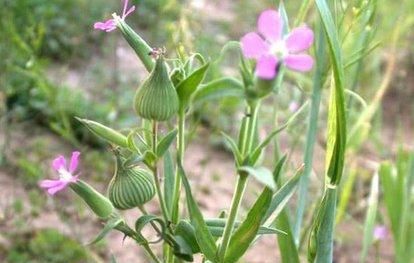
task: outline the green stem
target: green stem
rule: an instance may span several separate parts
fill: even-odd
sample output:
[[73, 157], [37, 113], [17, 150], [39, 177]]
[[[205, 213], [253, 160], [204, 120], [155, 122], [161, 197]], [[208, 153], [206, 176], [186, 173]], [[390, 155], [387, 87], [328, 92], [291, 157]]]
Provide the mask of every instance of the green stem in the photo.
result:
[[301, 236], [302, 226], [305, 214], [305, 209], [307, 205], [309, 186], [309, 180], [313, 165], [313, 155], [317, 137], [319, 112], [321, 101], [322, 88], [326, 78], [324, 74], [326, 66], [327, 55], [325, 51], [324, 38], [324, 33], [321, 29], [317, 41], [317, 55], [318, 61], [315, 76], [313, 80], [313, 84], [311, 102], [311, 108], [308, 119], [308, 124], [305, 149], [304, 154], [304, 171], [303, 175], [300, 179], [298, 189], [298, 203], [296, 213], [296, 220], [293, 227], [293, 234], [296, 246], [298, 246], [301, 242], [300, 238]]
[[[221, 263], [224, 261], [225, 255], [230, 242], [231, 235], [233, 231], [242, 199], [244, 194], [247, 183], [248, 175], [243, 172], [238, 175], [235, 191], [232, 199], [229, 216], [226, 223], [224, 231], [223, 236], [222, 242], [218, 254]], [[247, 135], [243, 129], [240, 134], [243, 134], [243, 140], [241, 144], [241, 154], [245, 157], [252, 147], [256, 130], [257, 118], [260, 102], [253, 102], [248, 109], [248, 118], [247, 125], [241, 128], [247, 129]]]
[[143, 247], [149, 255], [154, 261], [154, 262], [158, 263], [162, 263], [162, 262], [155, 254], [152, 250], [147, 243], [142, 245]]
[[[177, 154], [177, 161], [180, 162], [181, 166], [183, 166], [183, 162], [185, 147], [185, 114], [184, 110], [180, 110], [178, 118], [178, 131]], [[178, 222], [179, 216], [179, 203], [181, 188], [181, 178], [178, 174], [178, 171], [176, 174], [174, 187], [173, 194], [172, 220], [172, 223], [176, 224]]]
[[153, 260], [154, 262], [158, 263], [162, 263], [161, 261], [155, 254], [150, 247], [148, 243], [145, 238], [141, 234], [136, 232], [129, 227], [128, 225], [124, 224], [121, 225], [115, 228], [131, 238], [135, 240], [138, 244], [144, 248], [144, 249]]
[[[161, 208], [165, 223], [167, 224], [170, 222], [169, 218], [169, 214], [166, 205], [164, 201], [163, 194], [162, 194], [160, 182], [158, 172], [157, 162], [155, 162], [152, 168], [156, 189], [157, 194]], [[157, 152], [157, 148], [158, 140], [157, 142], [158, 129], [158, 125], [157, 121], [154, 120], [152, 125], [153, 139], [152, 143], [153, 151], [155, 154]]]
[[[185, 111], [180, 109], [178, 116], [178, 130], [177, 153], [177, 160], [183, 167], [183, 162], [185, 147]], [[177, 224], [179, 219], [179, 205], [181, 190], [181, 178], [179, 175], [177, 169], [176, 173], [173, 192], [172, 210], [172, 214], [171, 219], [173, 224]], [[174, 256], [171, 247], [167, 247], [166, 250], [167, 258], [166, 262], [170, 263], [174, 263]]]
[[245, 152], [242, 152], [243, 156], [244, 156], [251, 151], [253, 144], [255, 138], [254, 137], [256, 133], [258, 111], [259, 111], [260, 102], [258, 101], [255, 102], [254, 101], [250, 107], [250, 113], [251, 115], [249, 123], [249, 128], [248, 126], [249, 132], [249, 136], [247, 139], [247, 147], [245, 150]]
[[236, 184], [235, 193], [232, 200], [230, 212], [229, 216], [226, 223], [223, 235], [223, 239], [219, 251], [219, 258], [221, 259], [220, 263], [224, 261], [225, 254], [230, 241], [231, 236], [240, 206], [242, 198], [244, 194], [247, 182], [248, 175], [244, 174], [239, 176]]

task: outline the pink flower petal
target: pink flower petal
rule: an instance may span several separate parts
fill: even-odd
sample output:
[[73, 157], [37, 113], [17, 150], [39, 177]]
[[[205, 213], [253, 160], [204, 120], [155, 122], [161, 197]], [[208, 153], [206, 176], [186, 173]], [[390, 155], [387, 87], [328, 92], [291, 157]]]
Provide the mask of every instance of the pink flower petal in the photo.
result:
[[312, 30], [306, 26], [302, 26], [294, 29], [290, 32], [285, 41], [287, 49], [291, 52], [294, 53], [303, 51], [309, 48], [312, 44], [314, 39], [314, 35]]
[[260, 57], [269, 51], [269, 46], [257, 33], [251, 32], [243, 36], [241, 40], [242, 51], [244, 56], [247, 58], [256, 58], [256, 59]]
[[304, 54], [299, 54], [295, 55], [293, 54], [289, 54], [284, 60], [284, 62], [288, 68], [301, 72], [305, 72], [311, 70], [313, 66], [313, 59], [311, 56]]
[[269, 55], [265, 55], [267, 56], [263, 56], [257, 60], [256, 70], [256, 74], [259, 78], [266, 79], [273, 79], [276, 75], [276, 69], [278, 61], [276, 57]]
[[280, 40], [282, 35], [283, 21], [280, 15], [277, 11], [273, 10], [266, 10], [261, 13], [258, 20], [258, 30], [268, 41], [273, 42]]
[[124, 19], [130, 14], [135, 11], [135, 6], [133, 6], [125, 13], [124, 13], [122, 18]]
[[59, 180], [43, 180], [39, 182], [39, 186], [42, 188], [52, 188], [57, 186], [61, 184], [61, 181]]
[[72, 154], [69, 168], [69, 172], [72, 173], [75, 171], [78, 165], [80, 152], [78, 151], [74, 151]]
[[54, 195], [58, 192], [64, 189], [69, 184], [66, 182], [60, 182], [60, 184], [54, 187], [48, 189], [47, 191], [50, 195]]
[[124, 0], [123, 13], [122, 12], [123, 16], [127, 13], [126, 12], [128, 5], [129, 0]]
[[66, 162], [65, 158], [61, 155], [59, 156], [53, 160], [52, 165], [53, 168], [57, 171], [58, 171], [63, 168], [64, 169], [66, 169]]
[[94, 29], [100, 30], [108, 32], [112, 31], [116, 29], [116, 22], [112, 19], [110, 19], [104, 22], [96, 22], [94, 25]]

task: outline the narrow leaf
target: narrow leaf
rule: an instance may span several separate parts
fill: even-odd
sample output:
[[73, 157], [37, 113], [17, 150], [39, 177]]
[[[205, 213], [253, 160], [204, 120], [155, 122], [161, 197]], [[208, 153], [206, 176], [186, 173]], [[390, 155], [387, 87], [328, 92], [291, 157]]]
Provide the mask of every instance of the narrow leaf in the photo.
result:
[[267, 222], [271, 217], [273, 218], [278, 216], [292, 196], [298, 184], [300, 179], [303, 174], [303, 170], [304, 169], [300, 168], [293, 177], [288, 180], [274, 195], [272, 199], [271, 203], [268, 209], [264, 218]]
[[239, 168], [239, 171], [245, 172], [250, 175], [251, 175], [259, 182], [265, 186], [270, 188], [270, 189], [274, 190], [276, 189], [276, 185], [271, 171], [264, 167], [257, 167], [243, 166]]
[[278, 216], [275, 220], [274, 225], [278, 228], [286, 232], [286, 235], [278, 235], [277, 237], [278, 245], [280, 253], [282, 263], [300, 263], [299, 257], [299, 253], [297, 247], [296, 247], [294, 238], [289, 217], [286, 210], [282, 210]]
[[258, 198], [253, 206], [248, 213], [246, 218], [233, 234], [231, 237], [229, 246], [226, 252], [224, 260], [225, 263], [233, 263], [238, 261], [245, 253], [251, 244], [255, 239], [260, 227], [266, 212], [267, 211], [271, 201], [273, 192], [271, 188], [266, 187]]
[[160, 140], [157, 146], [157, 157], [160, 158], [161, 158], [168, 149], [173, 142], [176, 137], [177, 133], [177, 129], [175, 129], [171, 131]]
[[218, 79], [208, 83], [200, 86], [194, 94], [193, 100], [192, 100], [194, 104], [198, 104], [203, 103], [208, 101], [220, 99], [228, 97], [233, 97], [242, 98], [244, 95], [243, 84], [239, 80], [228, 77]]
[[333, 263], [333, 240], [334, 226], [336, 205], [337, 193], [337, 189], [331, 188], [327, 188], [325, 192], [322, 200], [318, 210], [314, 225], [310, 234], [308, 253], [308, 262], [325, 263]]
[[164, 175], [164, 197], [167, 208], [168, 209], [170, 214], [172, 213], [173, 195], [174, 190], [173, 190], [175, 183], [175, 172], [173, 159], [171, 154], [169, 150], [168, 149], [164, 155], [163, 163]]
[[216, 255], [217, 251], [217, 247], [214, 238], [210, 232], [201, 212], [197, 204], [194, 199], [192, 194], [190, 185], [186, 176], [183, 168], [178, 161], [178, 171], [182, 179], [182, 182], [186, 193], [186, 197], [188, 210], [190, 217], [191, 223], [195, 229], [197, 241], [199, 245], [202, 252], [210, 261], [217, 262]]
[[250, 165], [254, 165], [257, 161], [264, 148], [271, 142], [274, 137], [275, 136], [282, 131], [287, 127], [287, 124], [286, 124], [281, 127], [277, 129], [270, 133], [267, 137], [261, 144], [257, 146], [249, 156], [249, 163]]
[[236, 162], [237, 166], [241, 165], [242, 159], [242, 157], [238, 147], [236, 143], [230, 136], [223, 132], [222, 131], [223, 138], [224, 136], [225, 141], [230, 148], [232, 152]]
[[362, 263], [366, 262], [366, 259], [368, 252], [369, 247], [372, 245], [374, 228], [376, 221], [376, 217], [378, 209], [379, 182], [378, 178], [378, 174], [375, 174], [373, 178], [371, 184], [371, 188], [368, 203], [368, 208], [365, 220], [364, 229], [363, 239], [363, 243], [360, 262]]
[[109, 220], [101, 231], [95, 238], [95, 239], [91, 241], [88, 245], [96, 244], [98, 242], [104, 238], [111, 230], [115, 228], [122, 223], [123, 223], [123, 220], [120, 218], [114, 218]]
[[177, 88], [177, 92], [180, 99], [180, 108], [185, 109], [188, 105], [191, 97], [204, 78], [208, 68], [209, 68], [210, 63], [207, 63], [202, 66], [193, 72], [192, 71], [191, 75], [178, 84]]

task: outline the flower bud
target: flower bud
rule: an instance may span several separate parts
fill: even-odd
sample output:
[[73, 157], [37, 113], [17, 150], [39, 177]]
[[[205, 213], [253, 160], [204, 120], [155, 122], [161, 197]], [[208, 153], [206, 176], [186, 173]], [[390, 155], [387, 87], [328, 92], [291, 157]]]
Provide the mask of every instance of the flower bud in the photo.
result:
[[121, 30], [122, 34], [125, 39], [135, 52], [139, 58], [143, 63], [146, 69], [149, 71], [154, 68], [154, 63], [153, 59], [147, 54], [151, 51], [151, 47], [145, 42], [145, 40], [140, 37], [123, 19], [117, 16], [114, 17], [114, 18], [118, 28]]
[[85, 182], [79, 180], [75, 183], [70, 184], [71, 189], [79, 195], [86, 203], [96, 215], [102, 219], [107, 219], [111, 216], [115, 209], [110, 201], [104, 196], [98, 192]]
[[75, 117], [75, 118], [83, 124], [91, 131], [95, 134], [109, 142], [114, 144], [125, 148], [128, 147], [127, 137], [117, 131], [112, 129], [97, 122], [85, 119], [83, 119]]
[[121, 157], [117, 155], [116, 158], [116, 164], [115, 173], [108, 187], [108, 196], [114, 206], [119, 209], [124, 210], [140, 206], [151, 200], [155, 194], [155, 190], [151, 174], [147, 171], [143, 169], [135, 167], [129, 169], [124, 167], [122, 161]]
[[165, 121], [171, 118], [178, 111], [179, 103], [178, 96], [173, 84], [168, 75], [168, 71], [162, 55], [160, 55], [153, 70], [148, 77], [137, 90], [134, 101], [134, 108], [137, 114], [144, 118], [159, 121]]

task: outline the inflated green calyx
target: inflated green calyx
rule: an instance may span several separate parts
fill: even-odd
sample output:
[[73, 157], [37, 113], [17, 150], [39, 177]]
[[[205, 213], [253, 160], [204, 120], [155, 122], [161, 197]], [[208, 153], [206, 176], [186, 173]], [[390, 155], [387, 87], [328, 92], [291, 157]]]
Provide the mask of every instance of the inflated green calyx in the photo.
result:
[[178, 96], [173, 84], [169, 77], [167, 67], [161, 54], [156, 61], [154, 68], [148, 77], [137, 90], [134, 101], [134, 108], [137, 114], [142, 118], [160, 121], [165, 121], [171, 118], [177, 113], [179, 105]]
[[117, 208], [123, 210], [129, 209], [140, 206], [151, 200], [155, 194], [155, 189], [152, 176], [147, 170], [137, 167], [129, 168], [123, 167], [123, 160], [121, 156], [116, 156], [116, 164], [115, 173], [108, 187], [108, 196], [113, 205]]

